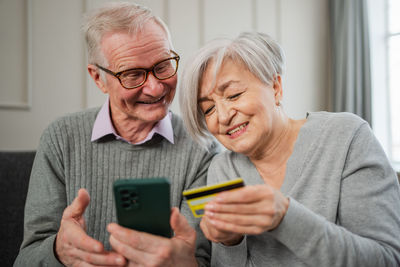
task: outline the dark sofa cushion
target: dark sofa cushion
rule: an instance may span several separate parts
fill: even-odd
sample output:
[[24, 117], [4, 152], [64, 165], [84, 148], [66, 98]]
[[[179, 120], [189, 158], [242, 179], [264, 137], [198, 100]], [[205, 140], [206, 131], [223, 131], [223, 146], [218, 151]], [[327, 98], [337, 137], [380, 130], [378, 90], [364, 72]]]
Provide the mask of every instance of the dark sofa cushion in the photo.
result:
[[0, 258], [1, 266], [12, 266], [17, 255], [23, 238], [23, 228], [24, 208], [31, 170], [35, 154], [35, 151], [13, 152], [0, 152], [0, 201], [1, 205], [0, 214], [0, 230], [1, 234], [0, 251]]

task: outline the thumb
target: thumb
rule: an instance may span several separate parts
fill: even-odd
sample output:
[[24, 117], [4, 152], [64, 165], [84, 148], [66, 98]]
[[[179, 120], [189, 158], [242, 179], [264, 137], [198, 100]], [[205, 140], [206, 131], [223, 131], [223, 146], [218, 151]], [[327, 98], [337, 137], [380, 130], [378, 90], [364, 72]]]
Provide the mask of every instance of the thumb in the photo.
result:
[[69, 206], [64, 210], [63, 219], [72, 218], [78, 219], [82, 216], [90, 202], [90, 198], [89, 194], [85, 189], [81, 188], [78, 192], [77, 196]]
[[172, 210], [170, 222], [172, 228], [175, 234], [175, 236], [174, 237], [182, 239], [192, 245], [194, 245], [196, 240], [196, 232], [189, 224], [186, 218], [179, 212], [178, 208], [174, 207], [173, 206]]

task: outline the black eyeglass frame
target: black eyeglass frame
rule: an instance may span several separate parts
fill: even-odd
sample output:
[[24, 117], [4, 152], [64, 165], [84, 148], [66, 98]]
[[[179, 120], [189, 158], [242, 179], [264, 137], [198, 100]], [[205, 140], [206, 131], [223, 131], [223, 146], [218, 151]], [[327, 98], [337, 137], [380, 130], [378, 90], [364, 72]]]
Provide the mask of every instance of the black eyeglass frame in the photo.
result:
[[[113, 76], [118, 79], [122, 87], [126, 89], [133, 89], [142, 86], [147, 80], [149, 71], [150, 72], [152, 72], [153, 76], [157, 78], [159, 80], [165, 80], [170, 78], [174, 76], [177, 72], [179, 64], [180, 57], [175, 51], [171, 50], [170, 51], [176, 56], [168, 58], [167, 58], [156, 63], [151, 67], [149, 68], [133, 68], [125, 70], [118, 72], [114, 72], [97, 64], [95, 64], [98, 68]], [[122, 82], [120, 77], [123, 73], [128, 71], [132, 71], [133, 70], [141, 70], [145, 71], [145, 77], [143, 81], [139, 84], [133, 87], [128, 87], [124, 86]], [[174, 73], [168, 77], [164, 78], [159, 78], [154, 72], [154, 70], [155, 66], [161, 63], [173, 59], [176, 61], [176, 68]]]

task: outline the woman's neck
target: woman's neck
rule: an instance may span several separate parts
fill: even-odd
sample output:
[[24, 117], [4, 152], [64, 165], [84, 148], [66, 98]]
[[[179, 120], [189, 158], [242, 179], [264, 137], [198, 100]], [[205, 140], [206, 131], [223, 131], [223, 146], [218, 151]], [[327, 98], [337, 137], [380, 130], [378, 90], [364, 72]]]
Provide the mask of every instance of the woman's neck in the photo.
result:
[[265, 182], [278, 189], [280, 188], [283, 183], [286, 170], [286, 164], [293, 151], [294, 145], [301, 127], [305, 122], [307, 120], [294, 120], [287, 118], [282, 124], [279, 130], [271, 142], [266, 146], [264, 150], [253, 157], [249, 157], [252, 162], [255, 166]]

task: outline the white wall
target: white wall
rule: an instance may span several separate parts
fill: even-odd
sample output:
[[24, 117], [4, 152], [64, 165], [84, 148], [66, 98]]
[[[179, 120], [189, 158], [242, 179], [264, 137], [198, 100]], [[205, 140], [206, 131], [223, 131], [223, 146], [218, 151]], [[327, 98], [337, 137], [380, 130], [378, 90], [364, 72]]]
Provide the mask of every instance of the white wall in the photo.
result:
[[[18, 32], [19, 36], [0, 40], [0, 126], [0, 150], [13, 150], [36, 149], [41, 133], [49, 122], [63, 114], [102, 104], [105, 96], [94, 86], [86, 71], [86, 63], [83, 39], [79, 30], [82, 13], [99, 5], [107, 0], [14, 0], [0, 2], [0, 25], [0, 29], [3, 37], [5, 32]], [[155, 0], [141, 0], [136, 2], [149, 6], [157, 14], [164, 19], [170, 27], [176, 51], [181, 55], [183, 67], [189, 56], [208, 40], [221, 35], [234, 36], [244, 30], [258, 30], [268, 33], [281, 43], [286, 53], [287, 67], [284, 79], [284, 107], [290, 116], [296, 118], [304, 117], [306, 111], [326, 110], [328, 101], [329, 55], [328, 40], [329, 36], [328, 15], [328, 0]], [[178, 102], [176, 98], [172, 105], [174, 111], [179, 112]], [[18, 73], [7, 71], [11, 67], [22, 70]], [[13, 83], [2, 83], [9, 80], [20, 81]], [[18, 25], [11, 28], [7, 25]]]

